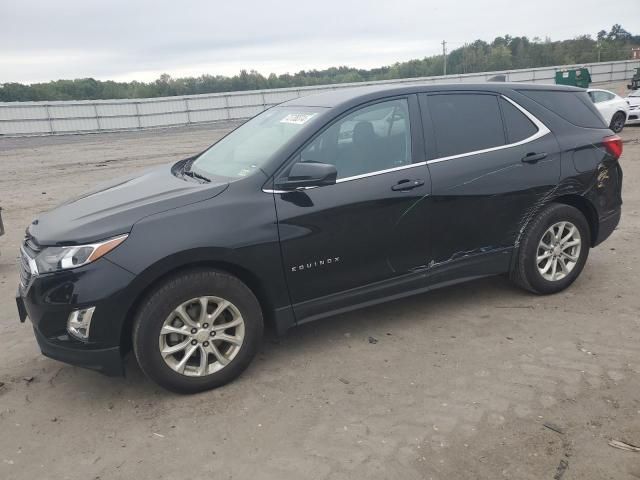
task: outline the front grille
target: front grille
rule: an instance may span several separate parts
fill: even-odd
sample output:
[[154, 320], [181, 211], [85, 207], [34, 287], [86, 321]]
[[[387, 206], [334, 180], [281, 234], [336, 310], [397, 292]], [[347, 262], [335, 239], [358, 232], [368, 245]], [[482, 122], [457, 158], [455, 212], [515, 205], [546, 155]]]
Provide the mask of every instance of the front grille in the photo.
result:
[[32, 277], [32, 273], [29, 264], [29, 260], [26, 254], [23, 249], [21, 249], [18, 264], [19, 273], [20, 277], [20, 282], [23, 287], [28, 287], [30, 283]]
[[21, 285], [25, 288], [29, 287], [34, 273], [31, 269], [30, 264], [41, 250], [41, 249], [31, 236], [27, 235], [20, 250], [20, 255], [18, 261], [18, 266]]
[[23, 245], [23, 247], [29, 257], [34, 258], [42, 249], [35, 241], [32, 236], [26, 236]]

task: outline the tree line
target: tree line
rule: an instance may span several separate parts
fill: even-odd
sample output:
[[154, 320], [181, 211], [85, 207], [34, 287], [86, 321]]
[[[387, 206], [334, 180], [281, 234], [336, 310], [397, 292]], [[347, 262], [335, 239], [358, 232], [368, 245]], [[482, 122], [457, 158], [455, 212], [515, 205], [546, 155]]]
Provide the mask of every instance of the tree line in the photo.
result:
[[[91, 78], [52, 81], [27, 85], [18, 83], [0, 83], [0, 101], [88, 100], [107, 99], [143, 98], [291, 87], [443, 75], [443, 55], [435, 55], [368, 70], [344, 66], [318, 70], [301, 71], [297, 73], [265, 76], [254, 70], [248, 71], [244, 70], [232, 77], [206, 74], [198, 77], [173, 78], [165, 73], [156, 80], [148, 83], [135, 81], [127, 82], [102, 81]], [[558, 65], [624, 60], [631, 58], [631, 47], [640, 47], [640, 35], [633, 35], [616, 23], [609, 31], [601, 30], [593, 39], [591, 35], [583, 35], [569, 40], [555, 41], [548, 39], [505, 36], [497, 37], [489, 43], [480, 39], [451, 50], [447, 57], [447, 74], [456, 74]]]

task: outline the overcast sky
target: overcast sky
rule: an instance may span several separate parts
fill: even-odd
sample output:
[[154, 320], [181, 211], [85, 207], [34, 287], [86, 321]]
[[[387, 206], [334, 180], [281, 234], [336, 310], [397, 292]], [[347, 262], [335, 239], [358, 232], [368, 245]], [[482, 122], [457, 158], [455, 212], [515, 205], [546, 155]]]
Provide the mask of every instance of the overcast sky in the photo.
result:
[[84, 78], [149, 81], [166, 72], [175, 77], [208, 74], [234, 75], [242, 68], [259, 70], [262, 74], [290, 72], [341, 65], [368, 68], [439, 53], [444, 38], [452, 49], [479, 38], [486, 40], [505, 34], [564, 39], [586, 33], [593, 35], [617, 22], [633, 34], [640, 34], [640, 0], [617, 0], [613, 3], [591, 0], [461, 0], [457, 1], [407, 0], [300, 0], [172, 1], [158, 0], [0, 0], [0, 83], [15, 82], [29, 83], [64, 78]]

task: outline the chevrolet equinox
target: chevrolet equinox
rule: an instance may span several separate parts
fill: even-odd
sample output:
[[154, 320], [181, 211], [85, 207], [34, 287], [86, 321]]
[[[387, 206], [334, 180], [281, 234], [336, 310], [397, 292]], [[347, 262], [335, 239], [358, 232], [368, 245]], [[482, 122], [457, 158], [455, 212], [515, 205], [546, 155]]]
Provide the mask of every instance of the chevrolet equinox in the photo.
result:
[[346, 311], [485, 276], [505, 273], [522, 288], [537, 294], [551, 294], [569, 287], [583, 269], [590, 249], [604, 241], [618, 224], [621, 213], [621, 139], [612, 134], [583, 89], [545, 85], [487, 84], [380, 86], [343, 89], [295, 99], [262, 112], [198, 155], [115, 182], [71, 200], [39, 216], [29, 225], [20, 254], [20, 283], [16, 297], [20, 321], [30, 318], [41, 352], [51, 358], [112, 374], [123, 374], [123, 356], [132, 349], [144, 374], [169, 390], [188, 393], [214, 388], [233, 380], [248, 366], [260, 345], [265, 321], [282, 334], [290, 327]]

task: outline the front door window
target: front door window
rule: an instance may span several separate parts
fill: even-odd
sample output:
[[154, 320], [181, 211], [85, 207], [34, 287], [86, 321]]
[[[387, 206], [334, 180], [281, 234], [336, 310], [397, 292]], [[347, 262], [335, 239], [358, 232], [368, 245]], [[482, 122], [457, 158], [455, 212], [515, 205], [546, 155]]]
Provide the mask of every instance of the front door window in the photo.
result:
[[356, 111], [342, 118], [329, 127], [301, 152], [301, 161], [326, 163], [335, 165], [338, 173], [338, 179], [344, 179], [411, 164], [411, 137], [409, 123], [409, 110], [406, 98], [374, 104]]

